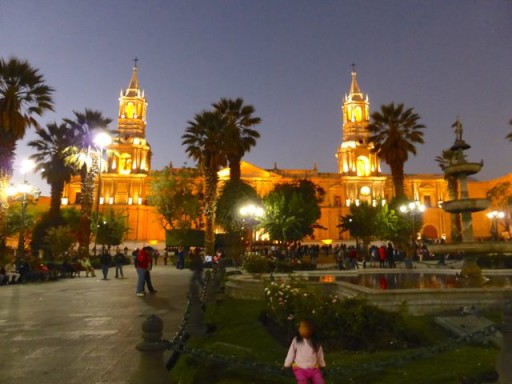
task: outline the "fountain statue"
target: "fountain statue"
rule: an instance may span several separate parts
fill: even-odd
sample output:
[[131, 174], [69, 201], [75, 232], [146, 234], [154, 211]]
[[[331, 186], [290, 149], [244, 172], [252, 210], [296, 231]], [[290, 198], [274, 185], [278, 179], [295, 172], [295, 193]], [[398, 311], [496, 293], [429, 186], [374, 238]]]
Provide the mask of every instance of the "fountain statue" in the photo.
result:
[[463, 252], [464, 256], [464, 261], [461, 272], [461, 276], [482, 280], [481, 268], [476, 263], [478, 256], [493, 253], [512, 253], [512, 243], [496, 242], [475, 242], [473, 236], [472, 213], [482, 211], [488, 208], [490, 204], [490, 200], [483, 198], [470, 198], [468, 192], [467, 177], [479, 173], [483, 165], [483, 161], [478, 162], [467, 162], [464, 152], [471, 147], [463, 138], [463, 127], [458, 117], [456, 121], [452, 126], [455, 130], [455, 141], [450, 150], [455, 153], [454, 160], [448, 165], [443, 168], [445, 175], [454, 177], [457, 181], [458, 185], [458, 195], [452, 200], [443, 202], [442, 209], [453, 214], [461, 214], [462, 227], [461, 242], [455, 242], [430, 246], [431, 250], [436, 253], [449, 252]]

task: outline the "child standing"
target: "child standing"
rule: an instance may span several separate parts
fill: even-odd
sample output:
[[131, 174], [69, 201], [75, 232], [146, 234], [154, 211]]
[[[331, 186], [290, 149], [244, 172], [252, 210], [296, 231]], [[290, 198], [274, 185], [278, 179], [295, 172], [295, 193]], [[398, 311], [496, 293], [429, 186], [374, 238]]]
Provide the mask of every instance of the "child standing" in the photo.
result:
[[307, 384], [310, 378], [313, 384], [324, 384], [321, 368], [325, 368], [325, 364], [323, 350], [314, 333], [312, 322], [305, 320], [299, 322], [298, 335], [293, 339], [284, 363], [284, 368], [292, 368], [298, 384]]

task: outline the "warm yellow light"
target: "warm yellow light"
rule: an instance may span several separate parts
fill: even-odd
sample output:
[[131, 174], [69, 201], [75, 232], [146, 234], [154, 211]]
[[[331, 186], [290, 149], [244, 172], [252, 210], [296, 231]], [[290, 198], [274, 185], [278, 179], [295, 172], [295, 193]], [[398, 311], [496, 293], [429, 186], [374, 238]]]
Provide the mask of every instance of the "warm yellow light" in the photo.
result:
[[361, 187], [360, 191], [361, 195], [366, 196], [368, 196], [371, 192], [371, 191], [370, 187], [366, 186], [362, 186], [364, 187]]
[[68, 205], [69, 201], [67, 197], [62, 197], [61, 200], [61, 205]]
[[151, 240], [150, 239], [149, 244], [153, 245], [157, 245], [158, 243], [158, 241], [156, 240]]
[[324, 239], [322, 240], [321, 240], [323, 244], [328, 245], [332, 244], [333, 240], [331, 239]]

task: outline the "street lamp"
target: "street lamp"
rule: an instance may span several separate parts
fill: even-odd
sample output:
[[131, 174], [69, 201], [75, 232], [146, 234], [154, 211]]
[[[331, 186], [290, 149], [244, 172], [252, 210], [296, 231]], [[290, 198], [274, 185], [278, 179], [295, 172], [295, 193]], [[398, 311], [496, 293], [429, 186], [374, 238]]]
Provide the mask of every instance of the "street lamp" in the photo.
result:
[[416, 214], [425, 212], [425, 206], [423, 205], [418, 201], [414, 201], [404, 205], [401, 205], [399, 208], [400, 212], [405, 213], [409, 213], [411, 217], [412, 225], [412, 232], [411, 237], [412, 245], [415, 246], [417, 234], [415, 224], [415, 218]]
[[101, 191], [101, 180], [102, 172], [103, 152], [105, 148], [109, 146], [112, 142], [112, 138], [107, 132], [103, 131], [98, 131], [94, 136], [93, 141], [95, 145], [99, 151], [99, 162], [98, 183], [96, 205], [96, 228], [95, 239], [94, 252], [96, 256], [97, 237], [99, 224], [99, 210]]
[[28, 204], [31, 200], [36, 202], [42, 192], [39, 189], [31, 185], [26, 178], [27, 173], [35, 168], [35, 164], [32, 160], [27, 160], [22, 163], [21, 173], [24, 175], [24, 179], [23, 183], [12, 185], [8, 188], [7, 193], [13, 200], [20, 201], [21, 205], [20, 220], [20, 229], [16, 254], [19, 258], [23, 255], [25, 242], [25, 225], [26, 211]]
[[253, 226], [256, 220], [260, 218], [264, 215], [264, 209], [260, 206], [251, 203], [245, 205], [240, 208], [239, 212], [242, 217], [248, 221], [249, 225], [249, 230], [250, 234], [249, 241], [249, 252], [251, 249], [253, 238]]
[[492, 220], [492, 223], [491, 232], [493, 236], [493, 241], [497, 241], [499, 237], [498, 234], [498, 219], [502, 219], [505, 217], [505, 213], [501, 211], [493, 211], [487, 213], [487, 217]]

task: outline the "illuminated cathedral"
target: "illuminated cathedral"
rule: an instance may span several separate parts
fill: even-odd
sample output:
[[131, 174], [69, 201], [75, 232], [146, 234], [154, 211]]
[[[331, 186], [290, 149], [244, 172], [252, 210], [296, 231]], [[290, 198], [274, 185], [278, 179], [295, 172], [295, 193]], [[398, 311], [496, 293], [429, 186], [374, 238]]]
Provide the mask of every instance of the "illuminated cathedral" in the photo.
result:
[[[242, 180], [252, 185], [261, 197], [269, 193], [275, 185], [307, 178], [325, 190], [325, 198], [321, 205], [321, 215], [312, 238], [307, 240], [329, 243], [350, 240], [349, 233], [339, 233], [339, 217], [348, 214], [350, 206], [364, 201], [373, 204], [384, 203], [393, 197], [393, 186], [390, 174], [382, 174], [380, 158], [373, 152], [367, 128], [370, 118], [370, 105], [369, 96], [360, 90], [356, 70], [352, 69], [350, 87], [341, 104], [341, 128], [340, 143], [334, 155], [337, 160], [337, 173], [320, 172], [315, 165], [312, 169], [279, 169], [276, 164], [273, 169], [264, 169], [242, 160], [241, 169]], [[140, 88], [137, 63], [135, 63], [128, 87], [120, 92], [117, 125], [117, 135], [107, 151], [107, 166], [98, 178], [102, 188], [95, 188], [95, 192], [100, 191], [99, 202], [100, 212], [110, 207], [128, 217], [130, 230], [125, 242], [135, 244], [164, 244], [165, 232], [161, 225], [162, 221], [156, 209], [147, 203], [149, 188], [151, 164], [151, 148], [146, 139], [146, 123], [147, 103], [144, 91]], [[442, 202], [449, 199], [446, 182], [442, 174], [405, 174], [405, 193], [411, 199], [419, 201], [426, 207], [423, 217], [423, 226], [418, 234], [433, 240], [450, 239], [450, 215], [441, 209]], [[80, 177], [75, 177], [65, 188], [63, 202], [73, 206], [80, 203]], [[488, 190], [498, 183], [508, 180], [509, 175], [498, 179], [480, 182], [470, 181], [469, 188], [471, 196], [484, 196]], [[490, 222], [485, 216], [486, 212], [474, 213], [474, 233], [476, 238], [489, 236]], [[220, 184], [229, 178], [229, 167], [219, 171]]]

